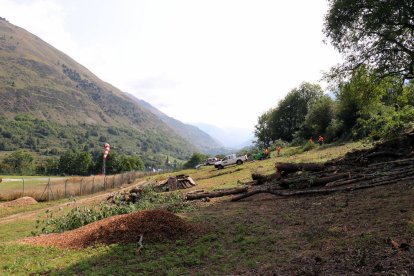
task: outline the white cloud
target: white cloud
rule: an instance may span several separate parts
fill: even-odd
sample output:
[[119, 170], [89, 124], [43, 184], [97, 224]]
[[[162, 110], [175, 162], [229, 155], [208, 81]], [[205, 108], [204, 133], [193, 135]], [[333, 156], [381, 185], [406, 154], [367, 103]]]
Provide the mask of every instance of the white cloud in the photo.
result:
[[174, 1], [162, 0], [137, 1], [133, 0], [80, 1], [46, 0], [24, 1], [20, 3], [8, 0], [0, 0], [3, 15], [13, 23], [22, 26], [70, 55], [104, 80], [153, 104], [169, 115], [186, 122], [203, 122], [220, 126], [244, 127], [252, 129], [259, 115], [277, 103], [287, 92], [304, 81], [317, 82], [321, 77], [321, 72], [340, 60], [339, 55], [329, 46], [323, 44], [322, 23], [326, 7], [326, 0], [309, 1], [305, 0], [279, 1], [265, 0], [178, 0]]

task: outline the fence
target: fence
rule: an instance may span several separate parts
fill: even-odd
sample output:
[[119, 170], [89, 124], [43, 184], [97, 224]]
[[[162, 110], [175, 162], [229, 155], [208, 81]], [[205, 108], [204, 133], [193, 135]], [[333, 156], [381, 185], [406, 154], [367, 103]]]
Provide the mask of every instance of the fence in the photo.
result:
[[24, 196], [29, 196], [34, 198], [38, 201], [46, 201], [91, 194], [124, 185], [133, 183], [137, 179], [150, 174], [146, 173], [133, 171], [114, 175], [104, 176], [74, 177], [62, 178], [57, 177], [39, 178], [35, 178], [9, 179], [0, 183], [0, 200], [12, 200]]

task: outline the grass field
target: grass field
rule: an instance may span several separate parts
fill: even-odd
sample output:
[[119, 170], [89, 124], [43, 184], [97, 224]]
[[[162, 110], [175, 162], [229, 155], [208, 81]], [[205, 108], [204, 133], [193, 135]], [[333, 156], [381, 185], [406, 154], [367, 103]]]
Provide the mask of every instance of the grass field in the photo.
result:
[[115, 175], [103, 176], [97, 176], [79, 177], [75, 176], [69, 177], [52, 177], [38, 176], [39, 177], [24, 176], [20, 177], [16, 176], [11, 177], [6, 176], [0, 184], [0, 201], [7, 201], [15, 199], [22, 196], [29, 196], [34, 198], [39, 201], [50, 200], [54, 200], [76, 196], [95, 193], [106, 189], [120, 186], [127, 183], [132, 179], [135, 179], [140, 172], [132, 172], [128, 173], [123, 173]]
[[[196, 210], [180, 214], [187, 221], [204, 225], [208, 231], [195, 238], [159, 243], [146, 243], [144, 238], [144, 246], [139, 255], [135, 255], [136, 245], [115, 245], [76, 250], [67, 250], [18, 244], [18, 240], [29, 235], [35, 228], [35, 220], [45, 216], [45, 209], [31, 210], [33, 214], [29, 217], [23, 216], [26, 209], [20, 209], [23, 218], [5, 221], [7, 214], [0, 218], [0, 273], [4, 275], [20, 274], [87, 275], [176, 275], [180, 274], [203, 275], [208, 274], [221, 275], [236, 274], [261, 275], [266, 274], [287, 275], [357, 275], [365, 274], [406, 275], [414, 271], [412, 264], [414, 252], [394, 250], [385, 240], [390, 239], [413, 244], [414, 238], [414, 208], [412, 202], [414, 190], [412, 185], [393, 185], [368, 190], [308, 197], [280, 198], [270, 195], [261, 195], [239, 202], [230, 202], [225, 198], [197, 205]], [[251, 172], [274, 173], [274, 162], [294, 162], [323, 161], [341, 156], [352, 149], [365, 147], [360, 142], [332, 147], [323, 147], [304, 153], [294, 154], [297, 149], [287, 149], [282, 156], [262, 161], [249, 162], [239, 166], [234, 166], [219, 170], [209, 167], [179, 172], [190, 175], [198, 184], [194, 189], [210, 190], [241, 185], [250, 180]], [[73, 207], [65, 205], [65, 201], [47, 203], [44, 208], [62, 208], [62, 212]], [[168, 174], [144, 178], [149, 182], [165, 179]], [[86, 205], [97, 204], [93, 201], [78, 204]]]

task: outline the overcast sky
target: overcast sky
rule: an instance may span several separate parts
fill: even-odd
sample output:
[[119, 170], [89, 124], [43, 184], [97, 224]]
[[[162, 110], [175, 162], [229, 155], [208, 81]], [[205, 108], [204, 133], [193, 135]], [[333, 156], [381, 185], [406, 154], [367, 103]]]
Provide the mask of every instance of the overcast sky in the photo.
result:
[[105, 81], [150, 103], [169, 115], [184, 122], [201, 122], [223, 127], [236, 127], [253, 129], [259, 115], [273, 106], [292, 89], [304, 81], [316, 82], [322, 77], [322, 72], [340, 61], [340, 55], [330, 46], [323, 43], [322, 25], [327, 6], [326, 0], [292, 0], [288, 1], [264, 0], [145, 0], [0, 0], [0, 16], [40, 37], [47, 42], [66, 53]]

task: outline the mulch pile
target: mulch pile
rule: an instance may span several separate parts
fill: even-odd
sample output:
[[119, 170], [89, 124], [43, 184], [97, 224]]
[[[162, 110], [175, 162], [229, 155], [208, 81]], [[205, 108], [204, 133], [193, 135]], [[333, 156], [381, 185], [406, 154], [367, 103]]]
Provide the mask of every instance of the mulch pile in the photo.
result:
[[77, 229], [57, 234], [49, 234], [36, 237], [27, 238], [22, 240], [23, 243], [45, 246], [52, 246], [62, 248], [84, 248], [90, 246], [102, 244], [108, 245], [117, 243], [120, 244], [139, 243], [141, 235], [143, 235], [143, 243], [150, 242], [158, 242], [168, 240], [176, 240], [190, 235], [195, 232], [195, 226], [189, 224], [179, 217], [167, 211], [159, 210], [150, 210], [146, 211], [141, 211], [129, 214], [115, 216], [92, 223]]
[[0, 207], [18, 207], [30, 205], [38, 203], [34, 198], [30, 197], [22, 197], [15, 200], [2, 203], [0, 203]]

